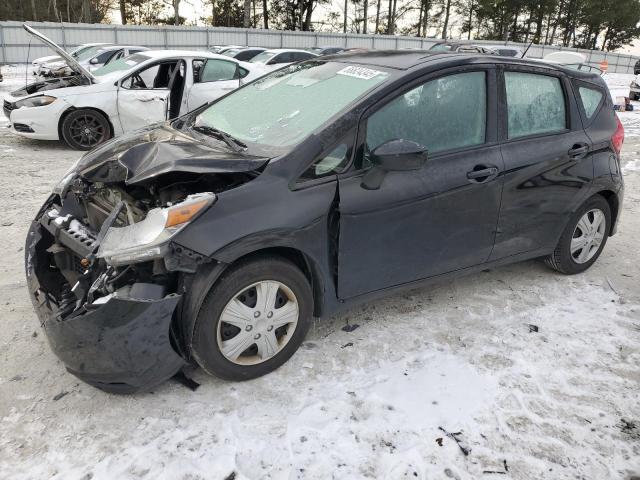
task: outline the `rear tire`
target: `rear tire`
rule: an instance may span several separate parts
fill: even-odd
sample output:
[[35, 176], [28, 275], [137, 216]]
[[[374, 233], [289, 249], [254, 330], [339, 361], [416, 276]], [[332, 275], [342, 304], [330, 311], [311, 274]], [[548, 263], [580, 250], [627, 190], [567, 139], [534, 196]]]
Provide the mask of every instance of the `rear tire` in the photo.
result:
[[564, 274], [576, 274], [587, 270], [597, 260], [606, 244], [611, 225], [611, 212], [608, 202], [598, 194], [589, 199], [573, 214], [561, 236], [554, 252], [545, 259], [546, 264], [555, 270]]
[[292, 356], [304, 339], [313, 319], [313, 299], [310, 285], [306, 277], [293, 263], [278, 257], [265, 257], [242, 262], [228, 270], [209, 291], [197, 315], [192, 346], [193, 358], [208, 373], [227, 380], [248, 380], [264, 375], [278, 368]]
[[70, 147], [77, 150], [89, 150], [106, 141], [111, 137], [111, 131], [108, 119], [101, 113], [95, 110], [87, 109], [79, 109], [71, 112], [64, 117], [61, 126], [61, 131], [62, 137], [65, 142]]

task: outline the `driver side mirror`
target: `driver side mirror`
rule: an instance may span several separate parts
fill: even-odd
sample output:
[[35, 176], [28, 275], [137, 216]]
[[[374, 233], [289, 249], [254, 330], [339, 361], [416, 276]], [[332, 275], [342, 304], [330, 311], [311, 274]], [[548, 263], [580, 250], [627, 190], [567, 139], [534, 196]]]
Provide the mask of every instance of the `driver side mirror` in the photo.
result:
[[93, 58], [88, 62], [93, 65], [94, 65], [98, 64], [98, 60], [97, 58]]
[[419, 143], [403, 139], [395, 139], [386, 142], [378, 146], [371, 152], [370, 157], [373, 166], [364, 176], [361, 183], [362, 187], [368, 190], [374, 190], [379, 189], [387, 172], [392, 171], [411, 171], [421, 169], [428, 159], [427, 148]]

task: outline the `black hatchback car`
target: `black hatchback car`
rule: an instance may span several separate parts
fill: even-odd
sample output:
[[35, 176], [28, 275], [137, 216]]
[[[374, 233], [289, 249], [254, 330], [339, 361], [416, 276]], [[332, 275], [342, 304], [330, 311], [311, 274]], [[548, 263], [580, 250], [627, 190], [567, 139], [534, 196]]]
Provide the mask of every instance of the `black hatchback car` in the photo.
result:
[[424, 283], [539, 256], [560, 273], [575, 274], [592, 266], [615, 231], [624, 193], [619, 158], [624, 133], [603, 80], [597, 75], [531, 61], [464, 54], [374, 51], [318, 58], [271, 73], [186, 116], [109, 141], [82, 157], [55, 189], [33, 221], [26, 243], [26, 268], [29, 292], [52, 349], [72, 374], [106, 391], [127, 392], [153, 387], [192, 363], [226, 380], [250, 379], [268, 373], [286, 361], [298, 349], [314, 317], [326, 317], [357, 303]]

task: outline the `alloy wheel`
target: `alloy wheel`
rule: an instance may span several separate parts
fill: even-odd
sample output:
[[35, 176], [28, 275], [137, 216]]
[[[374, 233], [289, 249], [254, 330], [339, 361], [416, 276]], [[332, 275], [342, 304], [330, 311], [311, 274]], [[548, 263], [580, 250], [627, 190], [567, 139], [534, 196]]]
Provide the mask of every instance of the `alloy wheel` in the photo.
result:
[[606, 218], [604, 213], [599, 209], [593, 209], [586, 212], [579, 220], [574, 230], [570, 247], [571, 256], [575, 262], [580, 264], [588, 262], [598, 252], [599, 248], [602, 243], [605, 236], [606, 224]]
[[271, 280], [265, 280], [253, 284], [236, 293], [224, 308], [217, 324], [217, 341], [219, 350], [227, 360], [239, 365], [253, 365], [261, 363], [277, 355], [291, 339], [298, 323], [299, 313], [298, 302], [292, 290], [283, 283]]
[[75, 118], [69, 127], [70, 137], [81, 146], [85, 148], [90, 148], [96, 146], [104, 140], [106, 133], [104, 125], [99, 120], [96, 116], [90, 114], [86, 114]]

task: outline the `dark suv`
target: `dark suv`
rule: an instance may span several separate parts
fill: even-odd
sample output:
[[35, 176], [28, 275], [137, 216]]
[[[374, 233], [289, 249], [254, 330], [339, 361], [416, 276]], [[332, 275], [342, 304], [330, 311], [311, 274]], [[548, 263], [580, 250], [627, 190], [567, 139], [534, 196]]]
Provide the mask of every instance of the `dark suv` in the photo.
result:
[[29, 293], [54, 352], [74, 375], [105, 390], [125, 392], [153, 386], [193, 363], [208, 372], [230, 380], [250, 379], [268, 373], [286, 361], [300, 345], [314, 317], [328, 317], [343, 309], [398, 290], [525, 259], [542, 258], [556, 271], [574, 275], [592, 266], [615, 231], [624, 192], [618, 159], [624, 135], [603, 80], [597, 75], [536, 62], [499, 57], [414, 51], [375, 51], [318, 58], [273, 72], [186, 116], [111, 140], [82, 157], [61, 181], [34, 219], [25, 245]]

